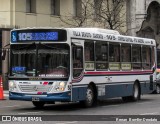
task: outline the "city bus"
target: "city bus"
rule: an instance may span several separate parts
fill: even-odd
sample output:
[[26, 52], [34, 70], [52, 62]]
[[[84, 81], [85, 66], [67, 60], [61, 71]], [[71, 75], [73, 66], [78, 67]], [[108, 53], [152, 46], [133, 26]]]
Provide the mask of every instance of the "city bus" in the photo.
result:
[[155, 72], [156, 64], [156, 45], [155, 40], [137, 37], [127, 36], [120, 35], [118, 31], [98, 28], [40, 28], [33, 28], [15, 29], [11, 31], [10, 51], [9, 84], [9, 100], [18, 100], [31, 101], [35, 107], [40, 108], [47, 104], [58, 102], [78, 102], [87, 107], [95, 106], [98, 100], [104, 100], [109, 98], [122, 97], [122, 100], [127, 101], [136, 101], [141, 99], [141, 95], [144, 94], [150, 93], [155, 89], [156, 71]]

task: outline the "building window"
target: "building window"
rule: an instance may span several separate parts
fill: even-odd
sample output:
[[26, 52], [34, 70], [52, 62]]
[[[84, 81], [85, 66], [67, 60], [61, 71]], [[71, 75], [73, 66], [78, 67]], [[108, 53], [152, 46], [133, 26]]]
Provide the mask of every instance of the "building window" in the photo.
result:
[[60, 15], [60, 0], [51, 0], [51, 14], [54, 15]]
[[77, 17], [81, 17], [82, 13], [82, 0], [74, 0], [74, 4], [73, 2], [74, 8], [74, 16]]
[[29, 13], [36, 13], [36, 0], [26, 0], [26, 12]]

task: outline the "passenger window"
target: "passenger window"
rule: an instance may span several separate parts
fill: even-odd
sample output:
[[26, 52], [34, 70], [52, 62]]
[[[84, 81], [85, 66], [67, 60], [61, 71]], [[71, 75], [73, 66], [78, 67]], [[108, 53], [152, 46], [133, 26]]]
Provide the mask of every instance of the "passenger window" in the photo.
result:
[[111, 71], [120, 70], [120, 44], [110, 43], [109, 46], [109, 68]]
[[96, 59], [96, 69], [99, 70], [107, 70], [108, 68], [108, 43], [106, 42], [96, 42], [95, 45]]
[[85, 41], [84, 45], [84, 49], [85, 61], [85, 70], [94, 70], [95, 69], [94, 58], [94, 42], [92, 41], [93, 42], [89, 41]]
[[80, 76], [83, 70], [83, 51], [82, 47], [79, 47], [75, 46], [72, 48], [73, 62], [73, 77], [77, 77]]
[[121, 44], [121, 69], [124, 70], [131, 70], [132, 69], [131, 62], [131, 45], [129, 44]]
[[142, 49], [142, 65], [143, 69], [151, 69], [151, 50], [150, 46], [143, 46]]
[[141, 64], [141, 46], [139, 45], [133, 45], [132, 48], [132, 68], [136, 70], [139, 69], [137, 70], [142, 69]]

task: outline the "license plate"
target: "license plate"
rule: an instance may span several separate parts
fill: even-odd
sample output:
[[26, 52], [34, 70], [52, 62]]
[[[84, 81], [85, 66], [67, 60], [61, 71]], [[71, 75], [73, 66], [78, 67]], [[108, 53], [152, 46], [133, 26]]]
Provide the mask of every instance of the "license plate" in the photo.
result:
[[39, 101], [39, 97], [32, 97], [32, 101]]

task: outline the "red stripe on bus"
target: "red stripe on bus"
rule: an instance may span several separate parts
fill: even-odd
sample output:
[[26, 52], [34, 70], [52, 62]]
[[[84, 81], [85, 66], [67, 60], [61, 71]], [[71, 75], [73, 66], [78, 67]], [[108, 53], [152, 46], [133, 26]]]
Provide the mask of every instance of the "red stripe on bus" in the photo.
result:
[[91, 74], [96, 75], [102, 75], [107, 74], [105, 75], [110, 74], [112, 74], [110, 75], [115, 74], [139, 74], [152, 73], [152, 71], [123, 71], [125, 72], [121, 71], [123, 72], [118, 71], [116, 72], [85, 72], [85, 74], [88, 74], [93, 75]]
[[[119, 75], [132, 74], [149, 74], [147, 73], [151, 74], [154, 73], [150, 70], [147, 70], [143, 71], [118, 71], [110, 72], [112, 71], [108, 72], [96, 72], [98, 71], [92, 72], [84, 72], [84, 74], [89, 75]], [[82, 73], [79, 77], [72, 80], [72, 83], [79, 82], [83, 79], [84, 75]]]

